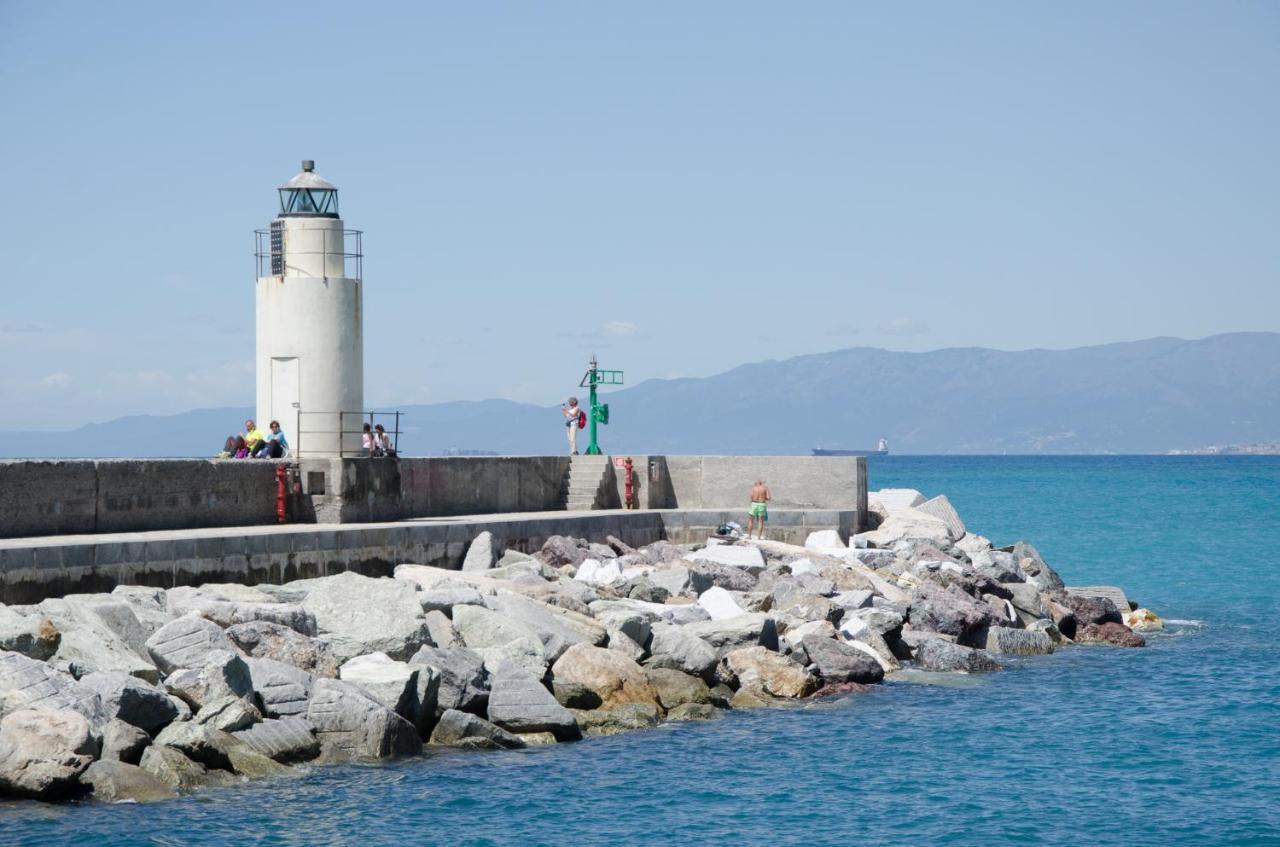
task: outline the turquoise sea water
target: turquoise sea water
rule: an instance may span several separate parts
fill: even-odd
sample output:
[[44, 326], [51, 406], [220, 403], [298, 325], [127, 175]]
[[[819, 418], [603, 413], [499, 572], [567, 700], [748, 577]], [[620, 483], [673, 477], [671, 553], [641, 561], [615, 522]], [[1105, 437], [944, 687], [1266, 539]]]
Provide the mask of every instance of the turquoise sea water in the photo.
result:
[[871, 487], [908, 486], [949, 496], [971, 528], [999, 544], [1030, 539], [1070, 584], [1114, 583], [1167, 619], [1199, 622], [1175, 626], [1144, 649], [1074, 648], [952, 687], [891, 683], [866, 693], [779, 711], [730, 713], [725, 719], [549, 748], [490, 754], [443, 753], [387, 765], [310, 769], [299, 776], [145, 807], [0, 804], [0, 845], [494, 845], [1041, 845], [1280, 845], [1280, 655], [1275, 642], [1280, 589], [1280, 457], [949, 458], [888, 457], [870, 460]]

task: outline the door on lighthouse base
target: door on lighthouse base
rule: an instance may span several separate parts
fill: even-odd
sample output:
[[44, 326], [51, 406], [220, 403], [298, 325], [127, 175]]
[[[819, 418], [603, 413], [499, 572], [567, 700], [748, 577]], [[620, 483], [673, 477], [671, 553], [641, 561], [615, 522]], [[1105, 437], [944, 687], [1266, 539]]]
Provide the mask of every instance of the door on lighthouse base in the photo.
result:
[[[270, 408], [271, 418], [279, 422], [288, 442], [297, 452], [300, 441], [298, 430], [299, 424], [299, 361], [297, 357], [274, 357], [271, 363], [271, 403]], [[270, 422], [260, 422], [265, 425]]]

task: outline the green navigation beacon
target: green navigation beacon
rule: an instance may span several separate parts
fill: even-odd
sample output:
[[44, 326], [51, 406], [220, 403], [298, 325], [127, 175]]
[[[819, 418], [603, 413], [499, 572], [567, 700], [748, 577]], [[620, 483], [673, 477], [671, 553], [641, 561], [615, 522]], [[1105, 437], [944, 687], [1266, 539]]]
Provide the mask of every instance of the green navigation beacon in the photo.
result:
[[619, 370], [601, 370], [594, 354], [589, 364], [589, 369], [580, 382], [580, 387], [589, 388], [589, 402], [590, 442], [585, 452], [589, 455], [600, 455], [602, 451], [598, 445], [597, 436], [597, 425], [609, 423], [609, 404], [597, 404], [597, 387], [604, 385], [623, 385], [623, 372]]

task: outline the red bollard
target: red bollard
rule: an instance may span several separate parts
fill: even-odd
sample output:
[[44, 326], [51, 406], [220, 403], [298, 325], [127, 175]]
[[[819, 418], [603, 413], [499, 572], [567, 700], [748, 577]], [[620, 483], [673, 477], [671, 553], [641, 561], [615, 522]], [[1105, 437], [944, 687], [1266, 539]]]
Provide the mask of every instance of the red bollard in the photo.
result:
[[276, 504], [276, 512], [278, 523], [285, 524], [287, 515], [286, 510], [287, 499], [286, 498], [286, 478], [287, 468], [282, 464], [276, 466], [277, 493]]
[[625, 508], [630, 509], [635, 509], [633, 486], [633, 461], [631, 457], [627, 457], [625, 461], [625, 472], [626, 476], [625, 483]]

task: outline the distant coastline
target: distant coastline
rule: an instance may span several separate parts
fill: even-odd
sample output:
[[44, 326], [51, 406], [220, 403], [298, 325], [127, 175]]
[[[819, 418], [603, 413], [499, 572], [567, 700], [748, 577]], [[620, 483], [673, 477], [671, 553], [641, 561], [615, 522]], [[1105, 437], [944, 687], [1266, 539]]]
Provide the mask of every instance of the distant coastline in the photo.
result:
[[1177, 449], [1168, 451], [1166, 455], [1280, 455], [1280, 441], [1271, 441], [1224, 445], [1217, 445], [1188, 449]]

